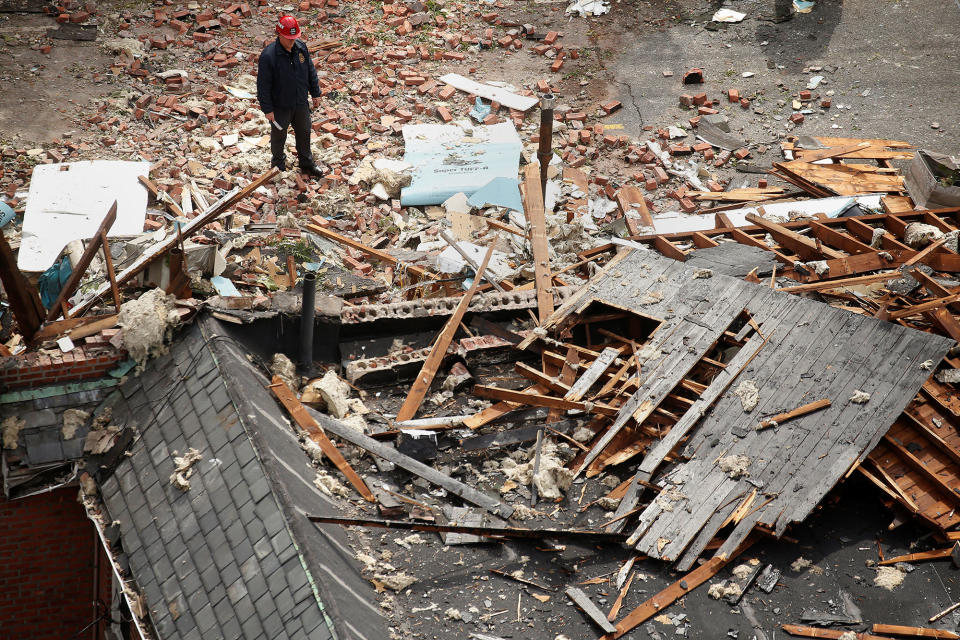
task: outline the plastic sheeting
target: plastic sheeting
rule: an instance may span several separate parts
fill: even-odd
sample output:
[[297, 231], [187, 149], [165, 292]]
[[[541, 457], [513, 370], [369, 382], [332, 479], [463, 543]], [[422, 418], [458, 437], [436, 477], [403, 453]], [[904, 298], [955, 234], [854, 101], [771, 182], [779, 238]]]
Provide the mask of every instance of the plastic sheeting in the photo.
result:
[[464, 120], [449, 125], [433, 124], [405, 125], [402, 130], [405, 146], [404, 161], [414, 166], [412, 183], [401, 191], [401, 205], [414, 206], [439, 204], [459, 192], [471, 195], [497, 177], [517, 178], [521, 148], [521, 141], [512, 123], [508, 122], [487, 126], [474, 125]]

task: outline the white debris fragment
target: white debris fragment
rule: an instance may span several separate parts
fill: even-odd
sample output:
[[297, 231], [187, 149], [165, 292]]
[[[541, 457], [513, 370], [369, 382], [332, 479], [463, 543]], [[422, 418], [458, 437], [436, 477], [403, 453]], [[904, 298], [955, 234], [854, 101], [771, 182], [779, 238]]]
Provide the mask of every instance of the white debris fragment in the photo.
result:
[[141, 370], [148, 358], [157, 356], [166, 352], [165, 342], [170, 338], [173, 329], [181, 320], [174, 306], [175, 296], [167, 294], [161, 289], [157, 288], [145, 293], [138, 298], [121, 304], [118, 320], [118, 325], [123, 328], [123, 342], [125, 348]]
[[656, 304], [662, 301], [664, 297], [663, 292], [654, 290], [656, 291], [651, 291], [645, 292], [641, 295], [639, 300], [639, 304], [644, 305], [651, 305]]
[[736, 566], [732, 571], [732, 575], [738, 580], [743, 580], [747, 578], [754, 570], [754, 566], [745, 563]]
[[744, 20], [747, 14], [730, 9], [718, 9], [712, 17], [712, 22], [734, 23], [738, 23]]
[[445, 617], [450, 620], [461, 621], [463, 618], [461, 613], [457, 608], [449, 607], [444, 613]]
[[175, 451], [174, 463], [175, 468], [169, 479], [170, 483], [174, 486], [183, 491], [190, 491], [190, 485], [189, 479], [193, 474], [193, 466], [203, 458], [197, 449], [191, 448], [185, 452], [183, 456], [177, 456]]
[[927, 245], [940, 239], [944, 236], [944, 232], [932, 225], [916, 222], [907, 225], [904, 231], [904, 240], [907, 245], [915, 249], [920, 249]]
[[414, 544], [421, 545], [427, 542], [420, 534], [414, 534], [401, 538], [394, 539], [394, 543], [406, 549], [410, 550]]
[[84, 426], [90, 415], [90, 412], [79, 409], [68, 409], [64, 411], [62, 418], [62, 427], [61, 431], [64, 439], [67, 440], [74, 438], [78, 429]]
[[325, 408], [328, 413], [335, 418], [342, 419], [350, 413], [351, 405], [349, 396], [351, 391], [350, 386], [337, 375], [335, 371], [329, 368], [322, 378], [311, 380], [304, 389], [302, 401], [308, 403], [317, 403], [320, 408]]
[[402, 591], [417, 581], [416, 578], [404, 572], [399, 572], [394, 574], [375, 574], [374, 579], [381, 583], [386, 587], [394, 591], [398, 592]]
[[299, 381], [300, 379], [296, 372], [296, 367], [292, 361], [285, 355], [281, 353], [275, 353], [272, 357], [269, 366], [271, 374], [278, 376], [295, 393], [299, 391], [300, 386]]
[[901, 570], [895, 566], [879, 566], [874, 581], [874, 585], [888, 590], [892, 591], [903, 582], [906, 574]]
[[674, 504], [688, 499], [688, 496], [675, 487], [671, 487], [660, 492], [655, 499], [656, 502], [661, 509], [668, 512], [673, 512]]
[[518, 464], [509, 458], [504, 461], [503, 467], [506, 477], [521, 485], [529, 485], [532, 479], [540, 496], [545, 499], [555, 499], [563, 497], [563, 493], [571, 486], [573, 478], [573, 472], [566, 468], [558, 456], [557, 445], [551, 440], [544, 440], [541, 446], [541, 452], [538, 472], [534, 478], [533, 474], [535, 447], [531, 447], [527, 453], [528, 461], [522, 464]]
[[322, 492], [332, 497], [336, 497], [347, 498], [351, 495], [349, 489], [333, 476], [323, 470], [318, 470], [314, 479], [314, 485]]
[[858, 389], [854, 391], [852, 395], [849, 399], [850, 402], [857, 404], [863, 404], [867, 403], [872, 396], [868, 393]]
[[723, 581], [721, 582], [711, 584], [707, 592], [709, 597], [717, 600], [729, 597], [738, 597], [742, 592], [741, 587], [733, 581]]
[[694, 272], [693, 277], [695, 279], [704, 279], [711, 278], [713, 274], [712, 269], [703, 268], [705, 269], [698, 269]]
[[733, 455], [721, 457], [718, 461], [718, 465], [723, 472], [727, 474], [730, 478], [735, 479], [747, 474], [747, 470], [751, 463], [751, 459], [745, 455]]
[[756, 407], [759, 402], [759, 390], [753, 380], [745, 380], [739, 384], [734, 393], [740, 400], [744, 412], [749, 413]]
[[935, 377], [940, 382], [946, 384], [960, 384], [960, 369], [954, 369], [945, 369], [937, 373]]
[[791, 570], [795, 572], [799, 572], [810, 567], [812, 563], [811, 561], [801, 556], [796, 559], [791, 565]]
[[2, 423], [2, 433], [3, 447], [6, 449], [16, 449], [20, 430], [24, 428], [25, 424], [25, 420], [16, 416], [9, 416]]
[[919, 365], [921, 370], [923, 370], [928, 371], [932, 369], [933, 365], [933, 360], [928, 359]]

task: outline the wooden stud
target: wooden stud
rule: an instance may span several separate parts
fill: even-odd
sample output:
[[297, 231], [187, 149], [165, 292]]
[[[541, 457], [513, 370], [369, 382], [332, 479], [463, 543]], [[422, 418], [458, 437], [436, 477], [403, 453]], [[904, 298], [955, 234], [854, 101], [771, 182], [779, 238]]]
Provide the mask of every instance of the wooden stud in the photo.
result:
[[337, 448], [329, 439], [313, 417], [307, 412], [294, 393], [280, 377], [275, 375], [272, 379], [272, 384], [268, 386], [298, 425], [306, 431], [311, 440], [319, 446], [323, 452], [350, 482], [359, 493], [369, 502], [376, 502], [376, 498], [360, 477], [344, 458]]
[[533, 256], [538, 308], [539, 323], [542, 327], [554, 310], [553, 289], [551, 283], [549, 249], [546, 233], [546, 226], [543, 197], [540, 185], [540, 169], [539, 164], [527, 164], [524, 173], [524, 184], [525, 188], [524, 211], [530, 227], [530, 235], [531, 251]]
[[488, 264], [495, 248], [492, 242], [484, 257], [477, 275], [471, 287], [462, 297], [433, 346], [421, 369], [396, 417], [396, 421], [402, 421], [412, 419], [419, 408], [432, 382], [476, 291], [482, 279], [479, 274], [483, 274]]

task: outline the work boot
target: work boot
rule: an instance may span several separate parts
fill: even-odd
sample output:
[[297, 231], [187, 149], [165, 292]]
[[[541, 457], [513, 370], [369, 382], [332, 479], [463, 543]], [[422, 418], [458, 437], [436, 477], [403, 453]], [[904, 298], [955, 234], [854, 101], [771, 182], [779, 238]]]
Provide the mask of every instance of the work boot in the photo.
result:
[[312, 177], [317, 178], [323, 177], [323, 173], [321, 169], [314, 163], [309, 164], [303, 165], [302, 164], [300, 168], [302, 172], [307, 174]]
[[271, 163], [271, 167], [276, 167], [282, 172], [286, 171], [286, 165], [285, 160], [282, 159], [278, 161], [274, 161]]

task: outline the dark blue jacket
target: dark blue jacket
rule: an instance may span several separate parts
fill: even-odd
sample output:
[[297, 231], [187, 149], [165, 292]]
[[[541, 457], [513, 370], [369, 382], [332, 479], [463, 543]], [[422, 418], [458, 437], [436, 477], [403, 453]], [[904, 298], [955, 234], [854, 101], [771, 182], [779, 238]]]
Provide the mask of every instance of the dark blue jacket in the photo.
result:
[[298, 39], [289, 53], [277, 40], [265, 47], [259, 58], [257, 82], [257, 97], [263, 113], [271, 113], [276, 108], [292, 108], [306, 105], [308, 101], [308, 94], [314, 97], [320, 97], [321, 93], [316, 72], [305, 43]]

